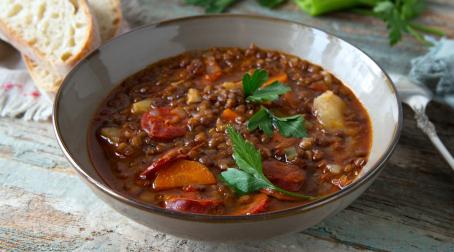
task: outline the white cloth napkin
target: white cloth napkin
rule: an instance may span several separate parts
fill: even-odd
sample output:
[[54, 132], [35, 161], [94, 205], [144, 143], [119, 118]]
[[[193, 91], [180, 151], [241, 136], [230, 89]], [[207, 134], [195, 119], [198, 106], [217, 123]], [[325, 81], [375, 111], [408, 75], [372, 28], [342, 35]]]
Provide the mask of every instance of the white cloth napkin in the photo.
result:
[[33, 82], [27, 71], [27, 70], [21, 59], [20, 53], [12, 47], [0, 40], [0, 117], [17, 117], [19, 116], [25, 120], [33, 120], [37, 121], [42, 120], [46, 120], [52, 115], [52, 101], [47, 95], [42, 93], [35, 87]]

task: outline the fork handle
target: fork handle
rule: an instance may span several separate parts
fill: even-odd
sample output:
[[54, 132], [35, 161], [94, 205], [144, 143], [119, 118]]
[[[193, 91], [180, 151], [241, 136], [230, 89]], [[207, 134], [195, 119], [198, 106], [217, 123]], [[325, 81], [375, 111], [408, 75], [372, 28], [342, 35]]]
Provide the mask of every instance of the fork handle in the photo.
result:
[[437, 133], [436, 132], [435, 127], [431, 121], [429, 119], [425, 113], [424, 109], [415, 109], [415, 118], [417, 122], [417, 126], [427, 135], [433, 144], [438, 150], [440, 153], [445, 159], [451, 168], [454, 170], [454, 159], [448, 150], [440, 139]]

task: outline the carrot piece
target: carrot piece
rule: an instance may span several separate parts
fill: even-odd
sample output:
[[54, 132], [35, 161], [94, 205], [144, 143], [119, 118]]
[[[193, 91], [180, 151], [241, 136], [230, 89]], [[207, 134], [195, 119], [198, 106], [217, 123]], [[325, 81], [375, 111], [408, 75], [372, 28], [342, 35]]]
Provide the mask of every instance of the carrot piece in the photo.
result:
[[221, 118], [227, 121], [234, 122], [235, 122], [235, 120], [238, 116], [238, 114], [234, 111], [230, 109], [226, 108], [228, 109], [225, 109], [222, 113]]
[[208, 57], [205, 61], [206, 68], [206, 72], [205, 79], [206, 79], [212, 82], [217, 80], [218, 79], [222, 76], [222, 70], [218, 63], [216, 61], [214, 57]]
[[288, 77], [286, 73], [284, 72], [282, 72], [277, 75], [270, 77], [262, 86], [262, 88], [272, 84], [273, 82], [278, 81], [282, 83], [287, 83], [288, 81]]
[[200, 163], [195, 161], [184, 160], [180, 159], [172, 163], [164, 169], [158, 172], [158, 173], [152, 187], [156, 190], [162, 190], [174, 188], [181, 187], [193, 184], [213, 184], [217, 182], [214, 176], [207, 167]]
[[266, 194], [260, 193], [255, 195], [254, 194], [252, 201], [248, 204], [241, 206], [232, 213], [232, 215], [247, 215], [259, 213], [265, 211], [268, 204], [268, 197]]

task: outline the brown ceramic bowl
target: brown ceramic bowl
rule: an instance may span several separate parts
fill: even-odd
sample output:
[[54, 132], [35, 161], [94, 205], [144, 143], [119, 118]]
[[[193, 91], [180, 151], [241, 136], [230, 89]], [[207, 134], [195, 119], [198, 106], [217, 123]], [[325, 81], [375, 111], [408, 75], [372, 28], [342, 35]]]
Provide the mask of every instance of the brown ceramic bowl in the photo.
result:
[[[314, 28], [297, 23], [272, 18], [237, 15], [214, 15], [183, 18], [162, 22], [144, 27], [119, 36], [95, 51], [74, 68], [64, 81], [56, 97], [53, 118], [56, 135], [63, 152], [90, 188], [102, 199], [122, 214], [146, 226], [164, 232], [187, 238], [207, 240], [234, 240], [261, 239], [277, 235], [304, 230], [335, 214], [347, 206], [367, 189], [378, 175], [397, 142], [402, 122], [402, 109], [395, 88], [386, 74], [374, 61], [359, 49], [339, 38]], [[248, 47], [252, 42], [262, 48], [277, 50], [299, 56], [323, 67], [344, 82], [356, 95], [370, 114], [373, 130], [373, 141], [368, 163], [355, 181], [344, 189], [329, 196], [306, 205], [284, 210], [247, 216], [216, 216], [176, 212], [138, 202], [109, 188], [97, 174], [88, 155], [87, 144], [88, 129], [92, 116], [100, 103], [114, 87], [127, 77], [161, 59], [176, 55], [189, 50], [217, 47]]]

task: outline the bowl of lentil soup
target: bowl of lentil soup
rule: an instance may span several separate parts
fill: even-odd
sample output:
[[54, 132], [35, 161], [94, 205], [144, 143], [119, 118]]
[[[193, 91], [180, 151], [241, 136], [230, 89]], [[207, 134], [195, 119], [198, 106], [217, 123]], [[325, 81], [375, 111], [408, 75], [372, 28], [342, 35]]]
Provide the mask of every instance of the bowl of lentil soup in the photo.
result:
[[99, 197], [125, 216], [154, 229], [187, 238], [207, 240], [232, 240], [259, 239], [303, 230], [342, 210], [363, 192], [377, 176], [394, 148], [400, 131], [402, 112], [394, 86], [378, 65], [359, 49], [334, 36], [305, 25], [277, 19], [238, 15], [216, 15], [176, 19], [144, 27], [116, 38], [92, 53], [68, 75], [56, 97], [53, 121], [59, 144], [82, 178]]

